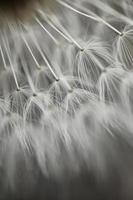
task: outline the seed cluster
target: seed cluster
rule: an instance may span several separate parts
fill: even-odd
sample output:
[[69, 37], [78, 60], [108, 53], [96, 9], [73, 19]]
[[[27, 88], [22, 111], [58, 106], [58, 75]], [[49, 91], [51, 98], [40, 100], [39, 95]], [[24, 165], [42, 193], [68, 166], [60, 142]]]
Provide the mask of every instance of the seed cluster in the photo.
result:
[[[4, 23], [0, 30], [0, 120], [0, 167], [4, 172], [5, 176], [4, 180], [12, 186], [18, 187], [20, 165], [24, 165], [26, 169], [24, 173], [28, 173], [32, 169], [32, 179], [36, 170], [32, 163], [34, 162], [44, 176], [61, 177], [72, 174], [75, 175], [80, 172], [83, 167], [96, 176], [101, 177], [106, 179], [113, 170], [119, 176], [123, 184], [123, 173], [125, 177], [132, 173], [125, 162], [132, 165], [133, 139], [133, 60], [133, 31], [132, 10], [133, 6], [131, 0], [120, 0], [120, 5], [118, 1], [92, 0], [54, 0], [54, 5], [52, 0], [42, 1], [26, 0], [19, 3], [15, 1], [1, 1], [1, 9], [7, 14]], [[31, 20], [24, 21], [23, 15], [30, 16], [30, 10], [33, 12]], [[10, 20], [10, 12], [13, 15], [15, 20]], [[120, 189], [127, 188], [128, 183]], [[55, 5], [56, 10], [51, 9]], [[47, 10], [53, 10], [52, 14]], [[22, 162], [17, 162], [19, 158]]]

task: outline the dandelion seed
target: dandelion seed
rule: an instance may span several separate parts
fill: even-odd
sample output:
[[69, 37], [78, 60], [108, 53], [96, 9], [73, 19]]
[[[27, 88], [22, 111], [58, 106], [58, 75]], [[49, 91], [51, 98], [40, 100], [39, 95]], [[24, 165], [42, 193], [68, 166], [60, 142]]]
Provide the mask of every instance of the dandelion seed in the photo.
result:
[[108, 67], [105, 72], [102, 73], [100, 77], [97, 85], [98, 87], [99, 92], [99, 96], [102, 101], [112, 101], [116, 102], [118, 101], [120, 105], [120, 99], [121, 95], [120, 90], [122, 82], [123, 77], [124, 78], [126, 71], [120, 66], [116, 66], [118, 67]]
[[77, 13], [79, 13], [79, 14], [91, 19], [95, 21], [99, 21], [107, 26], [112, 30], [118, 34], [119, 35], [123, 34], [122, 33], [114, 27], [107, 22], [101, 18], [97, 16], [96, 17], [94, 16], [89, 15], [80, 11], [79, 11], [71, 6], [71, 5], [65, 3], [59, 0], [56, 1], [58, 2], [62, 5], [72, 10]]
[[28, 101], [29, 95], [27, 91], [28, 90], [24, 91], [24, 89], [20, 89], [19, 91], [12, 91], [14, 92], [10, 95], [12, 96], [9, 96], [9, 101], [11, 105], [10, 104], [10, 108], [11, 112], [16, 113], [22, 116], [23, 116], [23, 109], [27, 101]]
[[87, 83], [91, 83], [91, 82], [95, 84], [97, 82], [102, 71], [104, 71], [109, 64], [111, 64], [112, 61], [110, 55], [109, 55], [107, 46], [101, 42], [97, 40], [90, 40], [84, 46], [84, 50], [79, 52], [76, 57], [76, 68], [77, 74], [82, 82], [82, 80]]
[[67, 78], [63, 76], [58, 79], [60, 80], [54, 81], [49, 90], [49, 92], [54, 103], [55, 104], [60, 105], [65, 97], [70, 90], [71, 92], [71, 87], [69, 85], [67, 81], [68, 80], [64, 78]]
[[91, 100], [95, 99], [95, 95], [89, 91], [85, 91], [84, 89], [77, 89], [75, 88], [67, 94], [63, 104], [64, 104], [63, 106], [65, 111], [71, 116], [75, 115], [77, 112], [77, 110], [80, 110], [82, 106], [83, 106], [90, 101], [93, 101]]
[[133, 54], [132, 49], [132, 34], [133, 32], [131, 27], [125, 27], [124, 32], [123, 30], [123, 34], [120, 38], [119, 36], [117, 43], [116, 41], [117, 49], [117, 57], [118, 61], [119, 61], [126, 67], [124, 68], [131, 69], [132, 69], [132, 63], [133, 57], [132, 59], [133, 55], [132, 57]]
[[50, 99], [48, 94], [38, 93], [37, 94], [33, 94], [28, 100], [25, 105], [24, 114], [24, 119], [25, 123], [27, 121], [30, 123], [38, 123], [41, 116], [41, 115], [45, 115], [45, 110], [47, 110], [50, 103]]

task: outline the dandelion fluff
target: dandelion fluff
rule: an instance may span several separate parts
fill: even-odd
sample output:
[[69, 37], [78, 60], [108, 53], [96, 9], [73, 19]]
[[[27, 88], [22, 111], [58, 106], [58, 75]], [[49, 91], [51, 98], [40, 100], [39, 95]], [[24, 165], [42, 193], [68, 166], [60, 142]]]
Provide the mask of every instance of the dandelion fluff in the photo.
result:
[[100, 77], [98, 81], [97, 87], [98, 87], [99, 92], [99, 96], [102, 101], [114, 101], [116, 104], [117, 100], [120, 104], [119, 100], [121, 99], [121, 94], [120, 92], [121, 88], [122, 80], [125, 76], [127, 72], [121, 67], [123, 66], [115, 66], [115, 63], [114, 66], [110, 67], [110, 66], [104, 71], [103, 72]]
[[76, 66], [78, 69], [76, 70], [78, 74], [79, 77], [86, 82], [91, 83], [91, 82], [96, 83], [102, 71], [104, 71], [108, 64], [112, 61], [110, 56], [108, 52], [108, 47], [105, 46], [107, 45], [95, 39], [91, 39], [93, 40], [87, 42], [84, 47], [83, 45], [83, 51], [79, 51], [76, 58]]
[[132, 58], [133, 60], [132, 56], [133, 58], [132, 45], [132, 28], [130, 25], [129, 27], [125, 27], [124, 32], [123, 30], [123, 35], [119, 37], [117, 43], [116, 41], [117, 47], [117, 57], [120, 62], [126, 67], [124, 68], [131, 69], [132, 69]]
[[132, 72], [133, 58], [132, 9], [133, 3], [129, 0], [120, 0], [117, 2], [113, 0], [73, 0], [40, 0], [36, 1], [32, 0], [10, 1], [0, 1], [0, 107], [0, 199], [40, 199], [71, 199], [107, 199], [133, 200], [133, 172], [132, 174], [133, 161], [132, 157], [133, 151], [133, 129], [132, 125], [133, 115], [133, 90]]

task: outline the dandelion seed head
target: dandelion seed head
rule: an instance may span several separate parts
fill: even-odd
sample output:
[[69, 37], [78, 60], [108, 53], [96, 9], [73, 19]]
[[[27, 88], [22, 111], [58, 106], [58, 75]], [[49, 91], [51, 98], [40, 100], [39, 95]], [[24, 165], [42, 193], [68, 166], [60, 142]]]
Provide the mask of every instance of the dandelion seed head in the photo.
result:
[[[75, 179], [83, 173], [92, 174], [93, 178], [101, 189], [101, 183], [109, 183], [108, 188], [114, 176], [116, 176], [120, 182], [119, 186], [121, 191], [129, 191], [129, 184], [122, 180], [124, 176], [132, 175], [129, 165], [133, 166], [131, 157], [132, 153], [133, 127], [132, 128], [133, 110], [133, 90], [132, 71], [133, 59], [132, 2], [129, 0], [120, 0], [117, 2], [113, 0], [81, 0], [43, 0], [17, 1], [0, 1], [0, 20], [1, 24], [0, 33], [0, 145], [0, 170], [3, 170], [3, 174], [1, 181], [5, 191], [7, 187], [16, 194], [23, 192], [28, 197], [27, 186], [29, 180], [32, 196], [34, 185], [37, 180], [61, 182]], [[129, 199], [125, 196], [124, 200]], [[23, 184], [28, 180], [27, 184]], [[20, 180], [22, 176], [22, 183]]]

